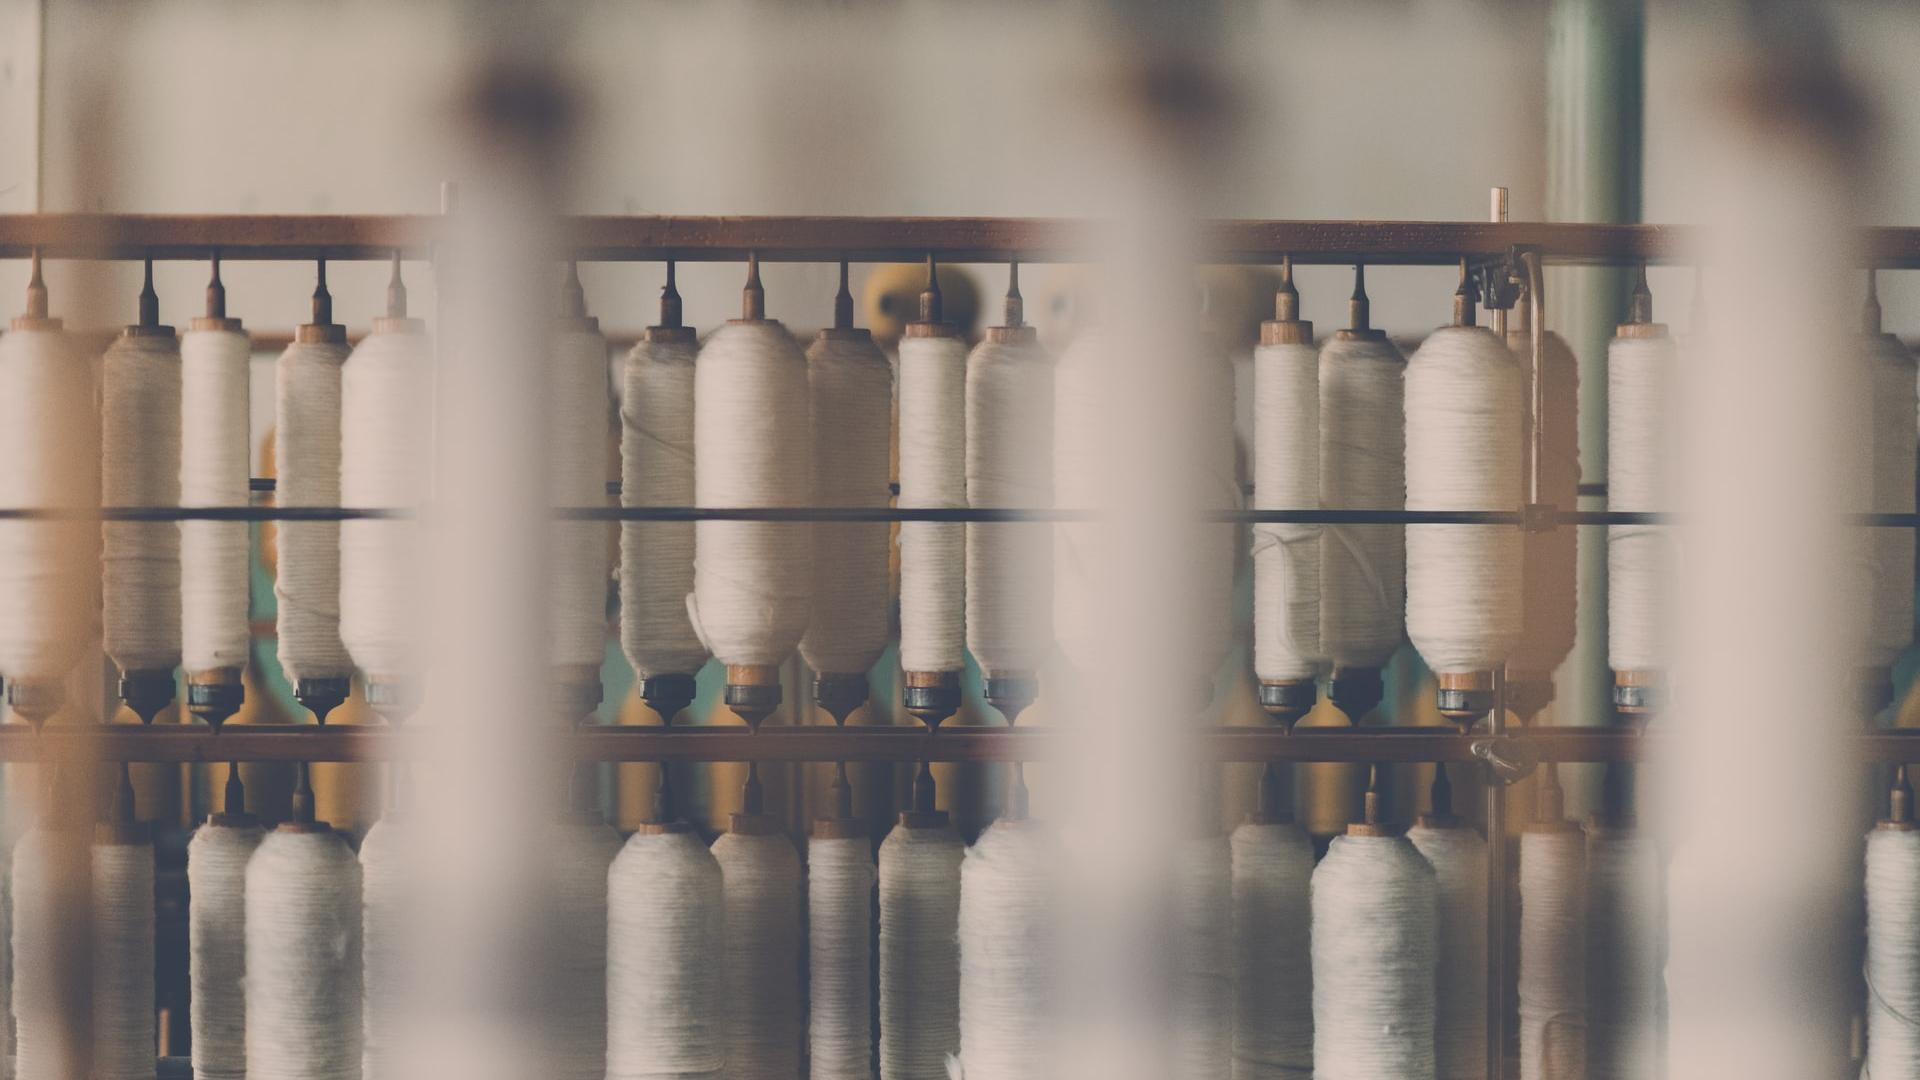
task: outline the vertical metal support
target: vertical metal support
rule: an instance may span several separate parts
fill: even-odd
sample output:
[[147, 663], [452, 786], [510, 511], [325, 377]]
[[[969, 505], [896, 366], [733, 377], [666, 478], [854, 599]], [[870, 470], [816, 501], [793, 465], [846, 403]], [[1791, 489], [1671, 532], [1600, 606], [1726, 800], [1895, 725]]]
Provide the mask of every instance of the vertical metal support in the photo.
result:
[[1544, 448], [1545, 398], [1543, 373], [1545, 322], [1544, 281], [1541, 252], [1535, 250], [1522, 252], [1521, 258], [1526, 270], [1529, 303], [1531, 360], [1529, 369], [1531, 412], [1528, 427], [1528, 503], [1537, 506], [1541, 499], [1542, 465]]
[[[1486, 772], [1487, 915], [1486, 960], [1486, 1080], [1503, 1080], [1506, 1039], [1506, 958], [1507, 886], [1510, 851], [1506, 825], [1507, 781], [1490, 762], [1483, 766]], [[1488, 715], [1487, 734], [1496, 741], [1505, 733], [1506, 681], [1504, 670], [1496, 667], [1493, 673], [1493, 707]]]

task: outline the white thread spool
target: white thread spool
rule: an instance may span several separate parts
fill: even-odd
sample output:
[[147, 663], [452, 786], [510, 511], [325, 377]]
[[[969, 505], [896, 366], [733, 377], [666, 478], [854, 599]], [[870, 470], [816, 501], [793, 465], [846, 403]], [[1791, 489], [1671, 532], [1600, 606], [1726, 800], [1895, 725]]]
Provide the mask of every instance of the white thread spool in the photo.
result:
[[[78, 1074], [89, 1031], [83, 1019], [74, 1027], [75, 1017], [85, 1017], [86, 995], [68, 964], [84, 955], [88, 930], [85, 910], [74, 911], [74, 899], [84, 905], [91, 894], [88, 834], [78, 829], [51, 827], [43, 822], [26, 832], [14, 846], [10, 876], [12, 981], [10, 999], [15, 1037], [14, 1076], [21, 1080], [69, 1080]], [[63, 1032], [78, 1041], [78, 1046], [61, 1039]]]
[[1034, 821], [1001, 819], [990, 826], [964, 855], [958, 922], [960, 950], [958, 1065], [967, 1080], [1049, 1080], [1058, 1075], [1052, 1064], [1057, 1010], [1050, 991], [1055, 982], [1058, 956], [1054, 875], [1058, 869], [1058, 845], [1043, 824]]
[[1441, 801], [1436, 803], [1434, 814], [1424, 815], [1408, 833], [1408, 838], [1434, 870], [1438, 900], [1438, 959], [1436, 971], [1436, 1076], [1441, 1080], [1482, 1080], [1486, 1070], [1486, 845], [1478, 833], [1447, 811]]
[[[690, 505], [695, 502], [694, 425], [695, 360], [699, 349], [692, 329], [679, 325], [680, 299], [673, 286], [673, 265], [668, 263], [668, 281], [662, 297], [662, 325], [650, 327], [625, 358], [621, 409], [622, 505], [628, 507]], [[624, 652], [642, 680], [661, 675], [693, 675], [706, 662], [707, 650], [690, 623], [687, 600], [694, 588], [695, 524], [691, 522], [629, 522], [622, 522], [620, 586], [621, 638]]]
[[[143, 324], [127, 328], [105, 351], [100, 370], [101, 448], [101, 497], [105, 506], [179, 506], [181, 487], [181, 353], [171, 328], [154, 325], [143, 310]], [[175, 522], [103, 522], [102, 613], [105, 650], [124, 673], [157, 676], [178, 667], [181, 654], [180, 530]]]
[[550, 1066], [554, 1080], [603, 1080], [607, 1073], [608, 874], [623, 845], [620, 836], [595, 814], [566, 819], [553, 828], [549, 851], [553, 906], [550, 912], [557, 992], [545, 1025], [550, 1038]]
[[251, 1080], [354, 1080], [362, 1075], [362, 867], [341, 837], [323, 823], [286, 823], [264, 838], [246, 870], [246, 1015], [247, 1077]]
[[1524, 1080], [1576, 1080], [1586, 1075], [1586, 843], [1580, 828], [1563, 820], [1557, 781], [1549, 764], [1541, 782], [1539, 819], [1527, 825], [1521, 839], [1519, 874], [1520, 919], [1517, 991], [1521, 1074]]
[[[1677, 350], [1664, 325], [1651, 322], [1651, 299], [1641, 278], [1629, 322], [1620, 325], [1608, 348], [1608, 510], [1622, 512], [1664, 512], [1673, 510], [1670, 481]], [[1671, 538], [1666, 526], [1614, 525], [1607, 529], [1609, 662], [1617, 677], [1651, 684], [1671, 660], [1671, 595], [1675, 565]]]
[[[98, 505], [100, 491], [99, 432], [94, 366], [78, 353], [58, 320], [47, 318], [37, 259], [27, 314], [13, 320], [11, 331], [0, 337], [0, 459], [11, 464], [0, 472], [0, 501], [8, 506], [76, 509]], [[54, 697], [95, 631], [100, 532], [90, 521], [0, 521], [0, 672], [5, 674], [15, 709], [26, 708], [26, 690]], [[53, 703], [32, 711], [41, 719]]]
[[[1006, 326], [992, 327], [966, 360], [966, 504], [978, 507], [1044, 508], [1052, 504], [1053, 365], [1032, 328], [1022, 325], [1017, 277], [1011, 279]], [[1031, 676], [1045, 660], [1052, 638], [1050, 591], [1052, 552], [1047, 523], [967, 523], [966, 528], [966, 645], [989, 678]]]
[[1660, 979], [1658, 927], [1661, 894], [1659, 856], [1652, 837], [1637, 829], [1594, 820], [1587, 826], [1587, 947], [1588, 1013], [1587, 1080], [1634, 1080], [1656, 1074], [1657, 1002]]
[[[1312, 340], [1312, 323], [1298, 319], [1298, 299], [1287, 262], [1277, 300], [1277, 318], [1262, 324], [1261, 344], [1254, 350], [1254, 501], [1257, 509], [1318, 509], [1322, 498], [1319, 362]], [[1258, 524], [1253, 529], [1252, 550], [1255, 567], [1254, 630], [1254, 669], [1263, 684], [1309, 684], [1322, 667], [1322, 528], [1313, 524]]]
[[[697, 505], [714, 508], [801, 507], [813, 500], [810, 408], [796, 406], [809, 400], [805, 358], [782, 324], [761, 317], [757, 264], [751, 270], [746, 314], [710, 335], [695, 365], [695, 490]], [[811, 614], [812, 532], [805, 523], [706, 521], [697, 522], [694, 590], [689, 611], [696, 632], [714, 656], [729, 666], [770, 667], [784, 663], [800, 640]]]
[[92, 848], [92, 1080], [155, 1080], [157, 1065], [154, 971], [155, 955], [154, 848], [143, 827], [130, 823], [99, 825]]
[[[1319, 355], [1321, 504], [1329, 509], [1404, 509], [1406, 503], [1404, 381], [1406, 361], [1384, 333], [1370, 328], [1361, 267], [1357, 269], [1352, 324], [1322, 346]], [[1404, 527], [1396, 525], [1325, 526], [1321, 549], [1321, 644], [1337, 675], [1344, 669], [1379, 669], [1389, 661], [1405, 636], [1406, 551]]]
[[1174, 968], [1172, 976], [1174, 1076], [1183, 1080], [1223, 1080], [1230, 1073], [1234, 1033], [1233, 956], [1233, 877], [1229, 844], [1223, 836], [1185, 838], [1176, 847], [1173, 860]]
[[[1519, 511], [1522, 503], [1523, 380], [1519, 365], [1498, 336], [1471, 324], [1471, 298], [1456, 296], [1457, 322], [1434, 331], [1409, 361], [1405, 381], [1407, 510], [1414, 511]], [[1521, 531], [1513, 527], [1423, 523], [1406, 527], [1409, 635], [1430, 667], [1440, 675], [1462, 675], [1500, 668], [1521, 635]]]
[[869, 1080], [873, 1073], [872, 1006], [871, 979], [875, 869], [871, 846], [857, 818], [816, 821], [807, 852], [809, 983], [808, 1042], [811, 1080]]
[[[283, 507], [329, 506], [341, 504], [342, 377], [350, 351], [345, 342], [345, 328], [331, 322], [331, 304], [321, 262], [312, 322], [296, 327], [295, 338], [276, 363], [276, 504]], [[279, 522], [276, 529], [278, 560], [274, 586], [277, 606], [278, 660], [295, 687], [305, 680], [348, 680], [354, 665], [340, 636], [340, 522]]]
[[[215, 283], [210, 292], [213, 310], [195, 320], [181, 340], [180, 505], [188, 507], [246, 507], [250, 472], [249, 391], [251, 345], [238, 320], [226, 318], [216, 262]], [[248, 660], [251, 633], [248, 621], [250, 570], [249, 528], [246, 522], [184, 521], [179, 525], [182, 663], [189, 675], [222, 672], [224, 680], [236, 683]]]
[[[806, 354], [813, 423], [814, 502], [827, 507], [885, 507], [889, 501], [890, 415], [893, 389], [893, 368], [868, 331], [851, 327], [851, 295], [846, 291], [845, 264], [841, 264], [845, 316], [835, 328], [822, 330]], [[817, 675], [864, 676], [886, 648], [889, 632], [889, 527], [884, 523], [816, 523], [812, 564], [814, 614], [800, 645], [802, 656]]]
[[[1525, 533], [1522, 538], [1522, 634], [1508, 657], [1510, 697], [1523, 720], [1529, 719], [1553, 698], [1552, 676], [1574, 648], [1577, 617], [1577, 529], [1563, 525], [1548, 530]], [[1544, 404], [1539, 502], [1560, 509], [1577, 508], [1580, 471], [1578, 440], [1578, 361], [1563, 338], [1551, 332], [1544, 334], [1539, 374]], [[1532, 346], [1529, 310], [1525, 296], [1515, 305], [1519, 316], [1509, 329], [1507, 340], [1525, 373], [1532, 367]], [[1532, 412], [1532, 395], [1525, 395], [1526, 413]], [[1527, 498], [1526, 477], [1522, 478], [1521, 499]]]
[[[1895, 336], [1879, 332], [1878, 305], [1876, 300], [1863, 350], [1871, 383], [1873, 438], [1870, 512], [1911, 513], [1915, 506], [1914, 462], [1920, 449], [1920, 428], [1916, 428], [1916, 365], [1914, 357]], [[1914, 640], [1914, 594], [1915, 538], [1912, 529], [1878, 528], [1869, 531], [1871, 550], [1870, 626], [1864, 663], [1868, 668], [1889, 668]]]
[[1864, 1080], [1920, 1075], [1920, 894], [1920, 834], [1913, 825], [1913, 795], [1903, 767], [1896, 772], [1891, 814], [1866, 836], [1865, 861], [1867, 1030], [1866, 1059], [1861, 1075]]
[[[1237, 827], [1231, 835], [1233, 912], [1233, 1077], [1237, 1080], [1304, 1080], [1312, 1074], [1313, 1040], [1310, 883], [1315, 861], [1310, 839], [1288, 816], [1279, 815], [1275, 799], [1262, 814]], [[1263, 781], [1263, 796], [1270, 795], [1272, 780]]]
[[206, 1080], [244, 1080], [247, 1074], [246, 1021], [246, 866], [265, 835], [250, 814], [216, 814], [194, 832], [187, 851], [191, 1001], [192, 1065], [196, 1077]]
[[[430, 498], [433, 352], [422, 322], [404, 317], [404, 302], [387, 316], [375, 320], [373, 331], [360, 342], [342, 368], [340, 497], [347, 508], [417, 510]], [[416, 681], [422, 619], [418, 521], [361, 519], [340, 523], [340, 634], [355, 664], [370, 681], [397, 684]]]
[[[552, 505], [565, 508], [605, 507], [608, 465], [606, 440], [610, 406], [606, 341], [595, 318], [586, 315], [576, 269], [569, 263], [565, 310], [556, 325], [548, 384], [549, 480]], [[551, 525], [549, 633], [552, 641], [551, 659], [562, 682], [590, 687], [597, 699], [599, 671], [606, 649], [606, 609], [609, 578], [607, 525], [591, 521], [556, 521]]]
[[962, 862], [966, 849], [941, 812], [927, 818], [904, 818], [881, 844], [878, 863], [879, 909], [880, 1073], [882, 1080], [946, 1080], [946, 1059], [960, 1047], [960, 963], [959, 920], [962, 901]]
[[720, 975], [725, 909], [722, 898], [722, 871], [708, 847], [691, 830], [669, 831], [671, 826], [643, 826], [624, 846], [608, 873], [608, 1080], [649, 1080], [720, 1076], [728, 1051], [720, 1010]]
[[403, 1037], [401, 1011], [406, 1008], [407, 988], [405, 976], [411, 966], [406, 947], [407, 935], [404, 906], [407, 890], [408, 826], [390, 814], [374, 824], [362, 840], [359, 853], [362, 895], [362, 1072], [365, 1080], [397, 1080], [401, 1073], [397, 1060]]
[[[964, 508], [967, 504], [966, 344], [942, 321], [937, 280], [930, 258], [928, 292], [922, 294], [920, 320], [909, 324], [899, 347], [899, 505], [904, 508]], [[900, 529], [901, 666], [908, 672], [957, 672], [964, 668], [965, 629], [966, 525], [962, 523], [902, 522]]]
[[1437, 955], [1437, 887], [1434, 872], [1406, 838], [1373, 831], [1370, 826], [1350, 826], [1349, 834], [1336, 837], [1312, 877], [1312, 953], [1314, 1016], [1314, 1077], [1331, 1080], [1432, 1080], [1435, 1076], [1435, 982]]
[[727, 1052], [725, 1070], [728, 1080], [789, 1080], [799, 1074], [802, 1037], [800, 987], [800, 862], [791, 842], [765, 816], [736, 815], [733, 830], [716, 839], [712, 852], [722, 871], [726, 931], [723, 944], [721, 1022]]

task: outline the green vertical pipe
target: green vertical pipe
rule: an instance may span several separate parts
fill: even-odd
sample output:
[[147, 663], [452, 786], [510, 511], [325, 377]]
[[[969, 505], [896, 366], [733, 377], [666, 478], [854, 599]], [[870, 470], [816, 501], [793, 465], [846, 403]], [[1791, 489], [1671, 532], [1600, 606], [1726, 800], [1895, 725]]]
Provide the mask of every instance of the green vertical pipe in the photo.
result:
[[[1547, 217], [1557, 222], [1632, 223], [1641, 220], [1645, 19], [1644, 0], [1553, 0], [1549, 15], [1547, 142]], [[1606, 475], [1606, 347], [1614, 326], [1624, 317], [1630, 274], [1622, 269], [1568, 268], [1554, 271], [1546, 291], [1558, 330], [1580, 359], [1579, 445], [1583, 483], [1604, 483]], [[1579, 623], [1575, 651], [1561, 672], [1553, 722], [1602, 725], [1611, 717], [1611, 677], [1606, 654], [1606, 562], [1604, 530], [1587, 527], [1579, 537]], [[1601, 498], [1582, 498], [1582, 508], [1604, 509]]]

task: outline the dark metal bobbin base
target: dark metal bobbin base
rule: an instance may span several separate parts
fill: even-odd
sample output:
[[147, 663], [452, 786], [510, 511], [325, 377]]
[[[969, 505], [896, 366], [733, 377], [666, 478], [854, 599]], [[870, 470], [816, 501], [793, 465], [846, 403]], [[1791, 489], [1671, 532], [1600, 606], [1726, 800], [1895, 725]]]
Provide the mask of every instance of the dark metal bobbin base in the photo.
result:
[[245, 691], [239, 668], [229, 668], [216, 671], [190, 675], [187, 682], [187, 705], [191, 714], [205, 722], [216, 731], [244, 705]]
[[37, 731], [64, 703], [65, 694], [63, 685], [57, 680], [31, 680], [9, 679], [6, 683], [6, 696], [10, 708], [27, 721]]
[[987, 701], [1005, 716], [1010, 726], [1016, 724], [1019, 716], [1036, 701], [1039, 694], [1039, 682], [1037, 677], [1031, 673], [1022, 672], [990, 675], [985, 679], [985, 696]]
[[843, 725], [849, 715], [868, 700], [870, 692], [867, 676], [863, 673], [848, 674], [821, 674], [816, 676], [814, 687], [814, 701], [831, 716], [837, 725]]
[[1665, 703], [1663, 681], [1657, 673], [1647, 672], [1616, 672], [1612, 698], [1616, 711], [1631, 718], [1642, 719], [1649, 717]]
[[417, 709], [418, 701], [417, 692], [411, 684], [389, 679], [369, 678], [366, 682], [366, 698], [369, 705], [389, 724], [397, 724], [403, 721]]
[[1318, 699], [1317, 687], [1312, 679], [1296, 680], [1262, 680], [1258, 688], [1258, 701], [1265, 711], [1289, 730], [1314, 707]]
[[959, 672], [908, 672], [903, 693], [905, 709], [932, 729], [959, 711], [962, 699]]
[[728, 665], [723, 699], [725, 704], [743, 718], [750, 728], [756, 728], [782, 703], [783, 695], [777, 667], [770, 665]]
[[1492, 672], [1439, 674], [1436, 695], [1436, 707], [1441, 714], [1463, 728], [1470, 728], [1479, 718], [1488, 714], [1495, 705]]
[[649, 676], [642, 680], [639, 690], [640, 695], [650, 708], [660, 716], [663, 724], [670, 726], [682, 711], [690, 705], [697, 695], [697, 681], [693, 674], [665, 674]]
[[174, 673], [170, 670], [124, 671], [119, 682], [118, 692], [121, 699], [145, 724], [151, 724], [156, 716], [175, 699]]
[[1384, 698], [1384, 682], [1381, 670], [1376, 667], [1341, 667], [1335, 666], [1328, 683], [1328, 698], [1348, 719], [1350, 724], [1358, 726], [1362, 719], [1376, 709]]
[[297, 700], [312, 713], [317, 723], [323, 725], [332, 711], [344, 703], [351, 694], [351, 679], [347, 677], [329, 678], [302, 678], [297, 681], [294, 692]]

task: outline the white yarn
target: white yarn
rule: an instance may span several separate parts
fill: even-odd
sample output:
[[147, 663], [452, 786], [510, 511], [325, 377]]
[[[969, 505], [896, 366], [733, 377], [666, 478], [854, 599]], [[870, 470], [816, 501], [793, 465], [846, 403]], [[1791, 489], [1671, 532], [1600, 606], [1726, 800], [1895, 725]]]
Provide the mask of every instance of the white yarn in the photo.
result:
[[1178, 1080], [1224, 1080], [1229, 1075], [1234, 1033], [1233, 954], [1233, 884], [1229, 844], [1223, 836], [1184, 839], [1174, 852], [1172, 1012], [1174, 1077]]
[[1863, 1080], [1920, 1076], [1920, 831], [1877, 829], [1867, 834], [1866, 847], [1867, 950], [1865, 975], [1868, 993], [1867, 1052]]
[[195, 831], [186, 851], [189, 899], [190, 992], [192, 1067], [200, 1080], [243, 1080], [247, 1073], [245, 985], [247, 863], [264, 836], [260, 828], [252, 825], [231, 826], [207, 823]]
[[[1409, 361], [1405, 382], [1407, 510], [1519, 511], [1522, 499], [1522, 376], [1518, 363], [1499, 338], [1483, 328], [1446, 326], [1433, 332]], [[1441, 674], [1479, 672], [1501, 666], [1520, 638], [1522, 531], [1513, 526], [1430, 524], [1407, 526], [1407, 620], [1410, 637], [1430, 667]]]
[[[11, 870], [11, 975], [10, 1002], [15, 1034], [15, 1073], [18, 1080], [72, 1080], [78, 1069], [77, 1058], [90, 1035], [83, 1016], [66, 1013], [62, 1006], [84, 1009], [85, 994], [62, 996], [62, 987], [73, 989], [74, 973], [67, 964], [81, 956], [88, 932], [83, 911], [75, 912], [63, 887], [85, 887], [90, 874], [85, 834], [75, 830], [52, 830], [37, 826], [26, 832], [14, 847]], [[59, 1036], [65, 1030], [82, 1044], [69, 1046]]]
[[[230, 330], [190, 330], [181, 339], [181, 417], [180, 505], [191, 507], [246, 507], [250, 471], [249, 404], [250, 341], [244, 333]], [[244, 522], [182, 521], [180, 525], [182, 664], [189, 673], [246, 666], [249, 652], [248, 595], [250, 576], [249, 526]]]
[[[1322, 503], [1319, 364], [1318, 355], [1312, 344], [1262, 344], [1254, 351], [1254, 502], [1257, 509], [1317, 509]], [[1311, 680], [1322, 667], [1322, 528], [1312, 524], [1257, 524], [1253, 529], [1252, 552], [1255, 566], [1254, 661], [1256, 675], [1263, 680]]]
[[410, 967], [404, 906], [407, 887], [408, 843], [407, 826], [385, 817], [371, 827], [362, 840], [359, 854], [362, 892], [362, 1073], [366, 1080], [399, 1080], [402, 1070], [398, 1061], [408, 991], [406, 977]]
[[[1871, 336], [1864, 345], [1871, 383], [1873, 436], [1871, 501], [1866, 509], [1876, 512], [1912, 512], [1915, 507], [1915, 461], [1920, 449], [1920, 428], [1916, 428], [1916, 365], [1913, 355], [1895, 338], [1885, 334]], [[1873, 528], [1868, 530], [1871, 556], [1870, 621], [1865, 663], [1869, 667], [1889, 667], [1914, 640], [1914, 594], [1915, 538], [1912, 528]]]
[[1435, 983], [1437, 952], [1437, 889], [1434, 871], [1404, 837], [1338, 835], [1312, 877], [1312, 956], [1314, 999], [1314, 1076], [1319, 1080], [1432, 1080], [1435, 1076]]
[[1438, 890], [1439, 912], [1436, 1030], [1436, 1075], [1439, 1080], [1484, 1080], [1487, 1028], [1486, 1016], [1486, 845], [1471, 827], [1415, 825], [1407, 837], [1434, 869]]
[[[295, 342], [280, 355], [276, 372], [276, 505], [283, 507], [340, 505], [342, 369], [350, 353], [345, 343]], [[345, 678], [353, 673], [353, 662], [340, 638], [340, 522], [279, 522], [276, 529], [278, 560], [274, 587], [277, 605], [278, 658], [289, 680]]]
[[92, 1008], [93, 1042], [91, 1080], [154, 1080], [157, 1069], [155, 994], [155, 942], [154, 849], [151, 843], [113, 843], [97, 841], [92, 845]]
[[[1614, 338], [1608, 347], [1608, 510], [1624, 512], [1672, 512], [1672, 416], [1678, 365], [1677, 347], [1669, 337], [1644, 339]], [[1671, 661], [1671, 597], [1675, 564], [1670, 531], [1663, 526], [1617, 525], [1608, 527], [1608, 599], [1609, 665], [1616, 671], [1665, 671]]]
[[[1407, 362], [1389, 339], [1335, 337], [1319, 353], [1321, 505], [1329, 509], [1404, 509], [1406, 502], [1403, 378]], [[1397, 525], [1325, 526], [1321, 548], [1321, 647], [1330, 661], [1339, 667], [1381, 667], [1390, 659], [1404, 637], [1406, 559], [1404, 527]]]
[[1525, 830], [1520, 843], [1519, 885], [1520, 908], [1518, 1002], [1521, 1076], [1526, 1080], [1578, 1080], [1586, 1076], [1586, 848], [1583, 833], [1577, 828], [1553, 825]]
[[[548, 409], [550, 495], [554, 507], [605, 507], [608, 466], [606, 439], [609, 404], [606, 339], [596, 330], [566, 329], [556, 334], [551, 358]], [[553, 665], [598, 670], [605, 654], [608, 576], [608, 527], [605, 523], [575, 520], [551, 523], [549, 627]]]
[[811, 1080], [871, 1080], [873, 1062], [871, 977], [875, 869], [869, 840], [865, 836], [810, 838], [807, 857], [809, 972], [808, 1042]]
[[[812, 501], [811, 423], [805, 357], [785, 329], [776, 322], [733, 322], [712, 334], [695, 364], [695, 493], [699, 506], [720, 508], [805, 506]], [[689, 612], [695, 630], [713, 655], [727, 665], [776, 665], [785, 662], [805, 630], [811, 614], [812, 534], [806, 523], [702, 521], [697, 523], [694, 587]]]
[[[692, 342], [640, 342], [629, 353], [625, 362], [622, 406], [622, 506], [688, 506], [695, 502], [694, 433], [694, 369], [697, 346]], [[634, 522], [622, 522], [620, 585], [621, 636], [624, 652], [640, 676], [696, 673], [707, 659], [707, 650], [693, 630], [686, 603], [694, 585], [695, 524], [691, 522]]]
[[[1048, 507], [1052, 502], [1053, 361], [1037, 342], [982, 342], [968, 356], [966, 374], [966, 504], [977, 507]], [[966, 528], [966, 646], [989, 676], [1038, 670], [1050, 649], [1052, 639], [1050, 589], [1052, 554], [1048, 523], [967, 523]]]
[[1296, 824], [1248, 822], [1237, 827], [1231, 835], [1232, 862], [1234, 991], [1232, 1076], [1237, 1080], [1304, 1080], [1312, 1074], [1313, 1042], [1310, 881], [1315, 861], [1310, 840]]
[[[1590, 826], [1587, 835], [1587, 968], [1588, 1005], [1587, 1080], [1635, 1080], [1654, 1075], [1658, 1021], [1656, 1003], [1660, 979], [1658, 925], [1660, 907], [1659, 856], [1652, 837], [1638, 830]], [[1913, 1068], [1893, 1072], [1893, 1076], [1914, 1074]], [[1912, 1063], [1920, 1069], [1920, 1055]], [[1920, 1006], [1920, 996], [1910, 999]]]
[[[1522, 634], [1508, 658], [1508, 667], [1517, 672], [1551, 675], [1573, 651], [1577, 618], [1577, 529], [1566, 526], [1522, 534]], [[1557, 509], [1576, 509], [1580, 474], [1578, 431], [1578, 363], [1568, 344], [1558, 334], [1546, 333], [1540, 370], [1545, 420], [1542, 449], [1540, 501]], [[1509, 336], [1524, 372], [1531, 368], [1531, 338], [1517, 334]], [[1532, 412], [1532, 394], [1522, 392], [1526, 415]], [[1523, 474], [1521, 492], [1524, 500], [1527, 481]]]
[[[361, 341], [343, 367], [342, 382], [340, 497], [348, 508], [418, 510], [429, 498], [432, 445], [432, 343], [423, 332], [374, 331]], [[403, 681], [414, 673], [421, 642], [423, 584], [420, 580], [418, 520], [360, 520], [340, 523], [340, 634], [358, 668], [371, 678]]]
[[251, 1080], [358, 1080], [362, 1069], [361, 866], [344, 841], [330, 830], [297, 833], [283, 828], [265, 836], [246, 871], [246, 1076]]
[[1052, 1065], [1058, 1009], [1053, 996], [1059, 958], [1055, 877], [1059, 864], [1058, 846], [1044, 825], [1033, 820], [1001, 820], [991, 825], [965, 853], [959, 913], [960, 967], [959, 1051], [957, 1065], [966, 1080], [1051, 1080], [1059, 1074]]
[[[0, 503], [8, 507], [84, 508], [98, 505], [100, 477], [95, 368], [74, 349], [71, 339], [61, 331], [28, 329], [0, 334], [0, 462]], [[99, 532], [89, 520], [42, 521], [0, 520], [0, 673], [10, 680], [61, 680], [68, 674], [95, 631]]]
[[708, 847], [693, 833], [643, 834], [630, 837], [610, 869], [608, 892], [608, 1080], [662, 1080], [672, 1078], [720, 1076], [728, 1050], [719, 1013], [725, 907], [722, 898], [722, 872]]
[[802, 1040], [800, 922], [801, 887], [799, 857], [786, 835], [729, 832], [716, 839], [712, 850], [722, 872], [726, 932], [723, 946], [721, 1024], [727, 1048], [724, 1075], [730, 1080], [791, 1080], [799, 1075]]
[[[181, 490], [181, 357], [178, 342], [171, 335], [143, 335], [118, 337], [106, 350], [101, 365], [102, 499], [106, 506], [179, 506]], [[170, 671], [179, 664], [181, 652], [180, 531], [176, 522], [104, 522], [102, 576], [104, 649], [123, 671]]]
[[[813, 419], [814, 501], [820, 506], [881, 508], [889, 502], [890, 424], [893, 373], [885, 354], [864, 334], [828, 331], [818, 338], [806, 353]], [[813, 575], [814, 614], [799, 647], [809, 667], [819, 674], [865, 674], [885, 650], [889, 636], [889, 526], [883, 522], [866, 523], [820, 523], [815, 525]]]
[[878, 856], [879, 906], [880, 1077], [884, 1080], [946, 1080], [946, 1059], [960, 1047], [960, 954], [959, 921], [962, 902], [962, 863], [966, 850], [951, 827], [919, 828], [898, 825], [884, 839]]
[[553, 830], [546, 854], [551, 861], [548, 872], [554, 905], [548, 913], [557, 990], [542, 1028], [549, 1041], [549, 1075], [556, 1080], [602, 1080], [606, 1076], [607, 1000], [608, 873], [623, 844], [618, 833], [601, 821], [560, 823]]
[[[968, 506], [966, 390], [967, 350], [964, 342], [954, 337], [905, 337], [899, 345], [899, 505], [904, 508], [958, 508]], [[902, 522], [900, 529], [901, 664], [907, 672], [949, 672], [963, 669], [965, 639], [966, 526], [962, 523]]]

